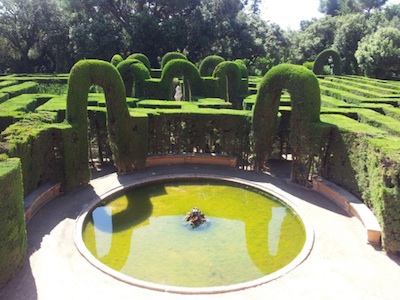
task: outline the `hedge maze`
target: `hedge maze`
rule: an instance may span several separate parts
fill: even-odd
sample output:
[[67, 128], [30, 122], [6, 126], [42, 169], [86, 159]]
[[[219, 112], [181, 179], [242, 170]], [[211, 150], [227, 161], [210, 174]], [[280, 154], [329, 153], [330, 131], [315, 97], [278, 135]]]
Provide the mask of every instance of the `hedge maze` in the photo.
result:
[[[82, 60], [72, 68], [70, 74], [54, 75], [18, 75], [0, 76], [0, 184], [2, 188], [0, 195], [0, 240], [0, 270], [0, 287], [5, 284], [22, 262], [26, 249], [26, 237], [23, 213], [23, 197], [48, 181], [59, 181], [66, 192], [90, 181], [90, 165], [112, 160], [120, 173], [145, 168], [147, 156], [194, 153], [236, 156], [239, 168], [262, 170], [267, 164], [268, 158], [292, 158], [292, 180], [304, 185], [311, 185], [311, 176], [317, 174], [341, 186], [365, 202], [376, 215], [383, 229], [382, 244], [389, 251], [400, 253], [400, 82], [378, 80], [354, 76], [329, 75], [316, 77], [313, 72], [301, 66], [281, 65], [273, 68], [264, 78], [249, 76], [242, 61], [229, 62], [218, 56], [207, 57], [199, 68], [180, 54], [170, 53], [163, 60], [163, 69], [151, 69], [144, 54], [135, 54], [125, 59], [116, 54], [110, 63], [96, 60]], [[181, 85], [184, 95], [182, 101], [175, 101], [173, 93], [177, 84]]]

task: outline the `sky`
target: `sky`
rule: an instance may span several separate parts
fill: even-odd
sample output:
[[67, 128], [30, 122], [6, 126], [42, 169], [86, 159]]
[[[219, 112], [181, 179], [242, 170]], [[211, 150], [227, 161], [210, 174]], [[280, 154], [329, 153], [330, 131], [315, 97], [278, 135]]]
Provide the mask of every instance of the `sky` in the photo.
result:
[[[313, 18], [319, 18], [324, 16], [318, 10], [320, 0], [302, 0], [304, 1], [296, 0], [263, 0], [261, 7], [261, 17], [266, 20], [270, 20], [271, 22], [279, 24], [281, 28], [285, 30], [289, 29], [298, 30], [300, 27], [300, 20], [310, 20]], [[400, 0], [388, 0], [387, 4], [400, 4]]]

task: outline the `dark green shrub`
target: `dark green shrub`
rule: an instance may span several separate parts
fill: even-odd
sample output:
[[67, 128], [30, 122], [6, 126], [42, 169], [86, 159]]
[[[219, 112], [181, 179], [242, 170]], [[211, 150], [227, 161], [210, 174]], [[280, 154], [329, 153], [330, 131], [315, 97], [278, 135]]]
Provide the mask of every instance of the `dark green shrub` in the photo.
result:
[[[134, 96], [139, 97], [143, 95], [143, 88], [145, 80], [150, 78], [150, 74], [148, 70], [144, 64], [140, 61], [136, 59], [130, 59], [128, 58], [117, 65], [117, 69], [121, 75], [125, 85], [126, 95], [128, 97]], [[132, 94], [133, 85], [135, 82], [135, 95]]]
[[8, 159], [4, 157], [0, 159], [0, 184], [1, 188], [0, 199], [0, 273], [0, 289], [6, 285], [6, 284], [21, 266], [25, 258], [27, 247], [27, 236], [25, 226], [22, 179], [21, 173], [20, 162], [19, 158]]
[[218, 64], [225, 61], [226, 60], [222, 57], [217, 55], [210, 55], [212, 56], [208, 56], [202, 60], [199, 67], [200, 75], [203, 77], [207, 77], [212, 76], [213, 73], [215, 69]]
[[151, 65], [149, 60], [147, 56], [141, 53], [135, 53], [128, 56], [127, 59], [134, 59], [138, 60], [144, 64], [150, 73], [151, 71]]
[[183, 53], [177, 52], [167, 52], [163, 57], [161, 61], [161, 69], [165, 69], [164, 68], [169, 61], [173, 59], [178, 59], [187, 60], [187, 58]]
[[323, 71], [324, 67], [328, 61], [329, 60], [331, 59], [333, 61], [329, 64], [333, 64], [332, 73], [332, 74], [337, 75], [341, 75], [342, 73], [342, 64], [340, 56], [338, 52], [332, 49], [326, 49], [319, 53], [316, 58], [314, 62], [313, 71], [316, 75], [323, 75]]
[[318, 80], [312, 72], [304, 67], [290, 64], [281, 64], [271, 69], [264, 77], [260, 85], [254, 109], [253, 124], [255, 143], [255, 149], [254, 151], [256, 156], [255, 169], [261, 169], [269, 154], [272, 149], [272, 145], [277, 128], [277, 118], [281, 94], [283, 89], [286, 89], [291, 96], [290, 143], [292, 147], [293, 164], [292, 165], [292, 181], [305, 185], [308, 185], [308, 177], [310, 170], [310, 162], [314, 152], [313, 145], [319, 144], [320, 136], [318, 125], [320, 122], [319, 116], [321, 103], [319, 85]]

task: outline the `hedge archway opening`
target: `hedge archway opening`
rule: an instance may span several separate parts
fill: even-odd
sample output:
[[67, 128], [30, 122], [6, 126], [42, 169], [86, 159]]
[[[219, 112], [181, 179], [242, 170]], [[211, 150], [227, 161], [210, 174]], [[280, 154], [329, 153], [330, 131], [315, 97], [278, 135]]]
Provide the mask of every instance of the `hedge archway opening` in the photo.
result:
[[326, 49], [319, 53], [316, 58], [314, 62], [313, 71], [316, 75], [323, 75], [323, 70], [325, 65], [328, 63], [331, 70], [331, 75], [342, 75], [342, 67], [341, 58], [339, 54], [336, 50], [330, 49]]
[[223, 99], [228, 102], [231, 102], [234, 108], [241, 109], [242, 103], [240, 96], [241, 84], [242, 76], [242, 72], [240, 68], [237, 63], [229, 61], [225, 61], [218, 64], [213, 73], [213, 77], [218, 79], [219, 93], [219, 97]]
[[183, 95], [185, 100], [191, 100], [193, 95], [198, 95], [201, 87], [201, 79], [200, 74], [198, 70], [194, 64], [187, 60], [183, 59], [171, 59], [164, 67], [162, 72], [161, 83], [165, 88], [168, 96], [166, 99], [173, 99], [173, 97], [175, 92], [173, 83], [175, 78], [182, 78], [183, 82]]
[[88, 119], [87, 112], [89, 88], [93, 85], [98, 85], [103, 88], [106, 100], [107, 118], [107, 129], [110, 143], [110, 147], [113, 154], [114, 162], [118, 172], [125, 173], [145, 166], [145, 159], [147, 151], [147, 142], [140, 139], [137, 128], [129, 114], [128, 108], [126, 102], [125, 89], [124, 84], [120, 75], [116, 68], [110, 63], [99, 60], [81, 60], [74, 65], [71, 70], [68, 82], [66, 116], [66, 120], [72, 127], [69, 137], [71, 138], [64, 145], [65, 175], [65, 189], [69, 189], [89, 182], [90, 178], [90, 172], [88, 164], [89, 159], [88, 152]]
[[282, 64], [272, 68], [264, 77], [260, 84], [253, 113], [253, 125], [255, 145], [255, 163], [254, 168], [259, 171], [263, 168], [272, 148], [272, 144], [277, 130], [280, 99], [282, 90], [287, 90], [291, 97], [290, 138], [290, 142], [292, 149], [292, 161], [291, 180], [302, 185], [307, 185], [309, 172], [311, 167], [311, 160], [314, 152], [313, 145], [318, 144], [320, 137], [318, 127], [320, 123], [320, 107], [321, 103], [319, 83], [314, 73], [302, 66], [287, 64]]

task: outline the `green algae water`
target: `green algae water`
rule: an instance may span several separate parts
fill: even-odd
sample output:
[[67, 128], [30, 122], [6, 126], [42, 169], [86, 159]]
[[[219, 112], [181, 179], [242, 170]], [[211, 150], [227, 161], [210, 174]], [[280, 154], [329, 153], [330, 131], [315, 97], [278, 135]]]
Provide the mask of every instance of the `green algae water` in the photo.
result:
[[[103, 206], [96, 207], [87, 218], [83, 232], [83, 239], [87, 248], [99, 261], [117, 271], [137, 279], [163, 285], [186, 287], [208, 287], [225, 286], [254, 280], [272, 273], [287, 265], [301, 252], [306, 240], [305, 228], [299, 217], [287, 206], [269, 194], [244, 185], [224, 181], [180, 180], [158, 183], [132, 188], [107, 200]], [[194, 207], [199, 207], [208, 221], [196, 228], [192, 228], [186, 221], [185, 216]]]

